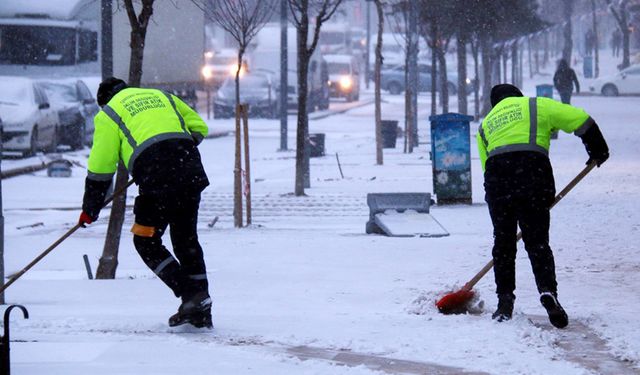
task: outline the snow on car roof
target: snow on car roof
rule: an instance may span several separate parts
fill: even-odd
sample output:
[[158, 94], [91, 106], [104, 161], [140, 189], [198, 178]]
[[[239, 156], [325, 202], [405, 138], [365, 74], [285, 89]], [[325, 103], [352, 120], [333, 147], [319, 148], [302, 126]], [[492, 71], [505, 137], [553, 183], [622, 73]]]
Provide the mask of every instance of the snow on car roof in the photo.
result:
[[0, 76], [0, 81], [3, 81], [3, 84], [8, 82], [23, 83], [30, 81], [32, 81], [31, 78], [26, 77], [14, 76]]
[[[2, 0], [0, 3], [0, 17], [12, 18], [18, 16], [31, 15], [41, 17], [46, 17], [51, 19], [70, 20], [78, 17], [80, 13], [94, 6], [95, 0], [58, 0], [36, 1], [14, 0]], [[94, 19], [98, 19], [98, 14], [96, 14]]]
[[9, 18], [5, 19], [0, 19], [0, 25], [25, 26], [52, 26], [59, 27], [76, 28], [80, 26], [83, 22], [77, 21], [58, 20], [43, 18], [44, 19], [32, 18]]

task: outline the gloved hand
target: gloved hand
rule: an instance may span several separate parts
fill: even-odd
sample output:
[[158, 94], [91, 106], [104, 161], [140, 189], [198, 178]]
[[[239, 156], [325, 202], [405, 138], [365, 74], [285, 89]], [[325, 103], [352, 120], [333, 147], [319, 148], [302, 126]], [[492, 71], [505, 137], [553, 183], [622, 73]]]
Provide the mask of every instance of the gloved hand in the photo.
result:
[[95, 217], [90, 215], [84, 211], [81, 212], [78, 223], [81, 227], [86, 228], [86, 224], [90, 224], [96, 220], [97, 220], [98, 217], [96, 215]]
[[609, 158], [609, 154], [610, 153], [606, 152], [596, 155], [591, 155], [586, 163], [587, 165], [590, 164], [595, 161], [598, 168], [599, 167]]
[[586, 164], [596, 162], [598, 167], [604, 163], [609, 157], [609, 149], [605, 140], [597, 124], [593, 124], [581, 137], [586, 150], [589, 156], [589, 158]]

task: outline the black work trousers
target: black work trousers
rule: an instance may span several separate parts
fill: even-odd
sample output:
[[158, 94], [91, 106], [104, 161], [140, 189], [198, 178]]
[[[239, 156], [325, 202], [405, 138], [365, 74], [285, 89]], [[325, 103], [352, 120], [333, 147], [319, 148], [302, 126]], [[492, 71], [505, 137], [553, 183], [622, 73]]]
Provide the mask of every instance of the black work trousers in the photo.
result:
[[494, 230], [494, 245], [492, 253], [494, 264], [494, 271], [497, 294], [509, 294], [515, 291], [515, 261], [517, 249], [517, 228], [521, 229], [526, 251], [530, 260], [536, 283], [539, 292], [557, 292], [557, 286], [553, 253], [549, 245], [550, 207], [554, 199], [555, 191], [552, 169], [547, 157], [541, 153], [531, 152], [513, 152], [492, 157], [487, 162], [485, 176], [485, 191]]
[[[145, 263], [174, 293], [178, 297], [188, 298], [201, 291], [208, 291], [208, 282], [202, 248], [199, 243], [197, 233], [197, 223], [200, 198], [200, 191], [175, 193], [169, 196], [142, 194], [136, 197], [134, 209], [135, 223], [132, 229], [136, 249]], [[175, 256], [171, 254], [163, 244], [161, 238], [168, 226]]]

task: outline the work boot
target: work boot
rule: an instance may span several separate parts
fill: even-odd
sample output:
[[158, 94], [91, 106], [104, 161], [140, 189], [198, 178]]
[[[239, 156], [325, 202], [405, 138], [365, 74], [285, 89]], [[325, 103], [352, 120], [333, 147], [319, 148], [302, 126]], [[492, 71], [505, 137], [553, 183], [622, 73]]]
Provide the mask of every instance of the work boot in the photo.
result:
[[540, 296], [540, 301], [541, 303], [548, 313], [549, 319], [552, 325], [557, 328], [565, 328], [568, 324], [568, 317], [565, 311], [560, 304], [557, 298], [557, 293], [547, 292], [543, 292]]
[[514, 306], [515, 295], [511, 293], [506, 294], [498, 294], [498, 306], [496, 311], [492, 314], [492, 319], [496, 320], [500, 322], [511, 320]]
[[173, 327], [188, 323], [198, 328], [212, 328], [211, 308], [212, 302], [208, 292], [200, 292], [188, 298], [183, 297], [183, 301], [179, 308], [177, 313], [173, 315], [169, 318], [169, 326]]

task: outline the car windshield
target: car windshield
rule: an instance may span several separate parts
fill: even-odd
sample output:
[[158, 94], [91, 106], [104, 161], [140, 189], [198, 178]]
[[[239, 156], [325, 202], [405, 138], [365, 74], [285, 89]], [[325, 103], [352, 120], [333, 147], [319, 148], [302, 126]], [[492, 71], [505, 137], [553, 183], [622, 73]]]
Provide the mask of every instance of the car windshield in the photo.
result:
[[53, 102], [76, 102], [78, 101], [76, 89], [74, 85], [55, 82], [42, 82], [41, 85], [45, 90], [49, 99]]
[[[261, 88], [265, 89], [269, 87], [269, 83], [268, 79], [264, 76], [260, 75], [246, 75], [240, 78], [240, 90], [253, 90]], [[227, 91], [235, 89], [235, 80], [232, 76], [225, 81], [222, 89]]]
[[330, 74], [350, 74], [350, 65], [346, 63], [329, 63], [328, 65], [328, 69]]
[[30, 97], [29, 92], [29, 85], [23, 82], [17, 81], [5, 81], [1, 83], [2, 88], [0, 91], [0, 104], [6, 104], [15, 105], [28, 102]]
[[214, 56], [211, 61], [212, 66], [213, 65], [230, 65], [236, 63], [237, 63], [237, 57], [231, 56]]

